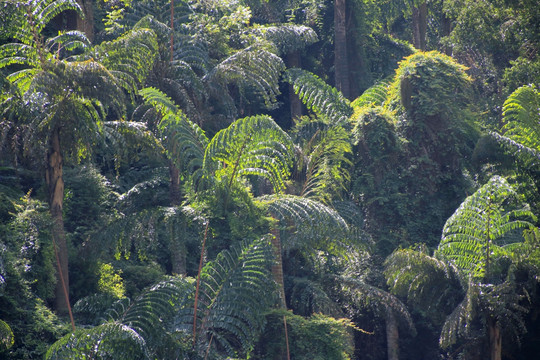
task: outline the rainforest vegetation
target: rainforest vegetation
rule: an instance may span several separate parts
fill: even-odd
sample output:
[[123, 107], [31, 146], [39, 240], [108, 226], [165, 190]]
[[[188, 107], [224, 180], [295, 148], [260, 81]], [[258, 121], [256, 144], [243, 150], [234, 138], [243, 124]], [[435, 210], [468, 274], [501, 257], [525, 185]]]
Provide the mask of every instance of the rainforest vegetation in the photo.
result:
[[0, 0], [0, 359], [265, 359], [269, 360], [410, 359], [537, 359], [540, 347], [540, 4], [533, 0]]

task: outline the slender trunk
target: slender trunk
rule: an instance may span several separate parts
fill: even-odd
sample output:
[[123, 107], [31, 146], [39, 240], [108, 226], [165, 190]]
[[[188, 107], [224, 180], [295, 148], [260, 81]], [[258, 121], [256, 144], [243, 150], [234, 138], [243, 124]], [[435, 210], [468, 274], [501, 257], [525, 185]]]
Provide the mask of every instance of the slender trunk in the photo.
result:
[[426, 43], [427, 21], [427, 3], [424, 1], [416, 7], [413, 10], [412, 20], [413, 24], [413, 43], [416, 48], [422, 51], [426, 51]]
[[283, 270], [283, 266], [281, 250], [281, 245], [280, 234], [279, 229], [274, 228], [272, 231], [273, 237], [271, 242], [273, 247], [275, 260], [274, 264], [272, 266], [271, 270], [274, 280], [278, 286], [279, 295], [280, 299], [280, 307], [284, 309], [286, 308], [286, 302], [284, 284]]
[[56, 287], [56, 293], [55, 306], [58, 313], [64, 315], [68, 313], [69, 299], [68, 249], [64, 230], [63, 213], [63, 200], [64, 192], [63, 169], [63, 157], [61, 153], [59, 139], [59, 130], [57, 127], [53, 132], [50, 141], [47, 158], [46, 181], [48, 186], [49, 196], [49, 206], [53, 224], [52, 233], [54, 244], [57, 250], [58, 258], [58, 277]]
[[[446, 37], [450, 36], [452, 28], [451, 25], [451, 20], [445, 15], [447, 14], [443, 14], [442, 17], [442, 37]], [[443, 47], [443, 51], [446, 55], [451, 56], [452, 54], [452, 48], [450, 45], [446, 45]]]
[[169, 160], [170, 187], [169, 189], [170, 203], [171, 206], [175, 206], [180, 205], [182, 200], [181, 196], [180, 185], [180, 172], [177, 166], [175, 166], [173, 162]]
[[347, 98], [349, 98], [350, 85], [349, 82], [349, 69], [347, 53], [346, 19], [346, 0], [334, 0], [334, 28], [335, 36], [334, 40], [335, 52], [335, 61], [334, 65], [335, 69], [335, 87]]
[[81, 7], [84, 13], [84, 19], [77, 15], [77, 30], [84, 32], [86, 36], [91, 43], [94, 41], [94, 15], [93, 0], [76, 0]]
[[[302, 116], [302, 104], [299, 96], [295, 93], [293, 85], [289, 83], [289, 97], [290, 105], [291, 119], [293, 120]], [[301, 64], [301, 60], [299, 51], [295, 51], [288, 54], [287, 56], [288, 68], [300, 68]]]
[[399, 360], [399, 337], [398, 324], [395, 315], [391, 309], [387, 309], [386, 314], [386, 330], [387, 346], [388, 360]]
[[502, 348], [502, 336], [500, 328], [495, 319], [491, 318], [488, 321], [489, 344], [490, 348], [490, 360], [501, 360]]

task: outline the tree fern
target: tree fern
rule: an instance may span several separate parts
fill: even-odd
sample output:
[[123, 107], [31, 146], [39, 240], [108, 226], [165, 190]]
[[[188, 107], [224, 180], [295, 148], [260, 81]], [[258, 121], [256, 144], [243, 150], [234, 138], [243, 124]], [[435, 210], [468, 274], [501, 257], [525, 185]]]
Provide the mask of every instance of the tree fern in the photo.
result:
[[540, 115], [540, 93], [534, 85], [520, 87], [507, 98], [503, 106], [503, 120], [504, 124], [501, 130], [502, 134], [491, 132], [492, 136], [516, 155], [520, 156], [527, 161], [531, 160], [537, 164], [540, 158], [540, 127], [539, 123]]
[[295, 91], [306, 106], [317, 114], [325, 116], [334, 124], [339, 124], [344, 125], [353, 112], [348, 100], [338, 91], [327, 84], [315, 75], [304, 70], [298, 69], [288, 69], [285, 75], [286, 81], [293, 85]]
[[222, 61], [206, 75], [204, 76], [203, 81], [207, 83], [216, 81], [223, 84], [234, 83], [240, 88], [247, 89], [253, 89], [264, 101], [267, 107], [271, 107], [275, 103], [277, 95], [279, 95], [279, 82], [281, 74], [284, 69], [283, 61], [276, 55], [259, 46], [253, 45], [241, 50]]
[[441, 241], [435, 255], [453, 261], [460, 270], [475, 277], [490, 276], [490, 258], [505, 255], [505, 236], [515, 230], [531, 226], [529, 222], [522, 220], [527, 218], [532, 219], [537, 219], [527, 208], [516, 208], [515, 204], [510, 203], [516, 196], [515, 192], [505, 179], [494, 175], [489, 182], [472, 195], [467, 198], [447, 221], [444, 227]]
[[251, 175], [260, 176], [270, 181], [276, 193], [281, 192], [285, 187], [285, 182], [289, 176], [292, 163], [293, 146], [290, 137], [268, 116], [260, 115], [237, 120], [227, 128], [218, 132], [209, 143], [205, 151], [203, 166], [206, 176], [214, 176], [219, 180], [223, 175], [227, 179], [229, 188], [237, 178]]
[[289, 24], [283, 24], [281, 25], [275, 25], [255, 27], [252, 31], [259, 35], [276, 46], [281, 54], [285, 54], [302, 49], [318, 41], [317, 33], [309, 27], [301, 25]]
[[430, 256], [423, 251], [405, 249], [396, 251], [385, 260], [385, 276], [391, 292], [403, 298], [407, 299], [408, 303], [426, 310], [433, 316], [437, 318], [444, 314], [442, 309], [454, 307], [462, 295], [462, 288], [461, 279], [457, 268], [451, 263], [446, 262]]
[[204, 354], [212, 347], [233, 357], [238, 349], [242, 355], [249, 350], [263, 327], [264, 323], [263, 313], [274, 301], [272, 294], [273, 286], [270, 274], [268, 270], [272, 262], [272, 252], [268, 236], [254, 241], [239, 243], [220, 253], [215, 261], [208, 263], [204, 268], [201, 275], [201, 288], [197, 321], [195, 331], [193, 327], [193, 309], [187, 309], [179, 312], [175, 320], [177, 330], [195, 334], [197, 351]]
[[390, 85], [391, 81], [387, 79], [388, 80], [383, 80], [375, 84], [366, 90], [356, 99], [350, 104], [355, 110], [359, 108], [365, 107], [378, 106], [383, 106], [387, 100], [388, 96], [388, 89]]

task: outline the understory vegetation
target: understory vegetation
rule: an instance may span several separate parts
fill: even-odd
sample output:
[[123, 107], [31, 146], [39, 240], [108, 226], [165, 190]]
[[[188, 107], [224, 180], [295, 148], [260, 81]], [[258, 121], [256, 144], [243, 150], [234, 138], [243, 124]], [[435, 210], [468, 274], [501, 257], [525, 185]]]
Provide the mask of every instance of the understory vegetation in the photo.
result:
[[267, 360], [532, 359], [540, 350], [540, 7], [535, 0], [384, 0], [0, 0], [0, 357], [4, 359], [262, 359]]

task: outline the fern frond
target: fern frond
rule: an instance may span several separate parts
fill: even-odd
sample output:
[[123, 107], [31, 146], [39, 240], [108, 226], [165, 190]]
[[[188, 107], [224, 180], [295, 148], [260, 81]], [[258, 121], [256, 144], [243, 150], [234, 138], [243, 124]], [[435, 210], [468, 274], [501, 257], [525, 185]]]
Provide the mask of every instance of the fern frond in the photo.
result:
[[45, 45], [50, 53], [56, 53], [60, 55], [58, 58], [63, 58], [65, 54], [71, 52], [75, 50], [86, 50], [89, 45], [89, 41], [85, 35], [85, 34], [79, 31], [66, 31], [60, 32], [57, 36], [47, 39]]
[[337, 90], [327, 84], [317, 76], [305, 70], [294, 68], [286, 71], [285, 76], [286, 81], [292, 84], [295, 92], [306, 106], [317, 114], [328, 118], [334, 125], [344, 125], [348, 123], [348, 118], [352, 115], [353, 111], [348, 100]]
[[229, 188], [237, 177], [252, 175], [263, 177], [270, 181], [276, 193], [281, 192], [285, 187], [285, 182], [288, 178], [292, 164], [293, 146], [290, 137], [268, 116], [260, 115], [237, 120], [227, 128], [218, 132], [209, 143], [205, 151], [203, 167], [207, 173], [212, 174], [219, 170], [220, 174], [215, 175], [225, 174], [229, 180]]
[[36, 22], [36, 27], [40, 33], [49, 22], [62, 12], [70, 10], [77, 12], [78, 16], [84, 17], [84, 13], [82, 9], [76, 0], [43, 0], [41, 1], [33, 1], [34, 6], [35, 6], [32, 10], [33, 17]]
[[52, 345], [47, 352], [45, 356], [46, 360], [80, 359], [97, 358], [112, 358], [120, 360], [145, 359], [151, 359], [145, 340], [138, 333], [128, 326], [118, 323], [112, 322], [88, 329], [81, 329], [65, 336]]
[[[263, 329], [264, 321], [263, 313], [273, 302], [273, 286], [269, 269], [273, 259], [270, 241], [267, 236], [254, 241], [237, 244], [219, 254], [216, 260], [207, 264], [204, 268], [201, 275], [201, 289], [198, 313], [201, 317], [197, 323], [198, 342], [204, 344], [201, 350], [205, 352], [211, 340], [231, 356], [235, 354], [234, 350], [239, 348], [242, 352], [246, 352]], [[176, 319], [176, 326], [178, 330], [193, 332], [193, 310], [180, 312]]]
[[422, 251], [418, 251], [407, 249], [395, 251], [385, 261], [385, 269], [384, 273], [391, 292], [401, 297], [406, 298], [409, 303], [418, 305], [437, 316], [446, 307], [453, 307], [459, 300], [462, 294], [462, 284], [457, 267], [451, 263], [446, 262], [430, 256]]
[[236, 84], [241, 88], [251, 88], [262, 97], [266, 106], [269, 107], [276, 102], [276, 98], [279, 93], [279, 82], [281, 74], [285, 67], [282, 60], [276, 55], [258, 46], [250, 46], [230, 56], [215, 67], [208, 74], [204, 76], [203, 81], [208, 82], [216, 81], [223, 84], [232, 83]]
[[348, 277], [340, 276], [338, 280], [346, 290], [353, 293], [358, 303], [367, 305], [368, 304], [375, 309], [379, 316], [384, 316], [388, 310], [390, 311], [395, 315], [405, 324], [412, 334], [416, 334], [416, 330], [411, 316], [405, 304], [404, 304], [395, 296], [388, 292], [359, 280]]
[[355, 109], [363, 107], [383, 106], [387, 100], [388, 96], [388, 89], [391, 83], [391, 79], [387, 79], [379, 82], [375, 84], [366, 90], [356, 99], [350, 104]]
[[526, 228], [532, 225], [524, 219], [530, 219], [534, 221], [536, 217], [526, 208], [521, 208], [504, 211], [504, 206], [512, 205], [516, 198], [516, 193], [504, 178], [495, 175], [483, 186], [472, 195], [467, 198], [447, 221], [444, 227], [441, 241], [435, 254], [453, 261], [460, 270], [477, 277], [486, 276], [489, 258], [493, 254], [504, 254], [504, 249], [499, 242], [505, 234], [513, 230]]
[[534, 85], [520, 87], [512, 93], [505, 102], [503, 106], [503, 120], [505, 124], [502, 129], [503, 135], [529, 148], [540, 151], [540, 93]]
[[315, 31], [311, 28], [303, 25], [287, 24], [277, 25], [255, 27], [253, 30], [255, 34], [261, 35], [265, 39], [273, 43], [279, 50], [281, 54], [285, 54], [302, 49], [318, 41], [318, 37]]

